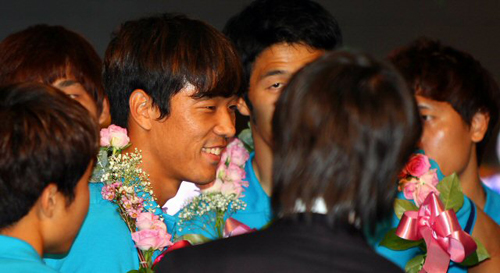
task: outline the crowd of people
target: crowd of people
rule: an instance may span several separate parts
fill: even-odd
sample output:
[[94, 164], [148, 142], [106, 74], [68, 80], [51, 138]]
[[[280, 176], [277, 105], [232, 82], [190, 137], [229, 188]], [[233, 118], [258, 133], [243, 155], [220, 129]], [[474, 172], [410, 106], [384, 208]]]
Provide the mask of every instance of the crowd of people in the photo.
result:
[[[125, 22], [113, 33], [103, 61], [84, 37], [62, 26], [36, 25], [12, 34], [0, 42], [0, 271], [5, 272], [153, 272], [403, 272], [497, 272], [500, 268], [500, 195], [483, 184], [478, 174], [487, 143], [493, 138], [499, 123], [500, 88], [489, 72], [472, 55], [429, 38], [420, 38], [393, 50], [384, 61], [367, 54], [342, 48], [342, 31], [336, 19], [322, 6], [310, 0], [256, 0], [228, 20], [222, 32], [204, 22], [179, 14], [161, 14]], [[398, 232], [411, 207], [417, 209], [421, 218], [433, 196], [446, 200], [443, 212], [437, 211], [450, 231], [445, 235], [433, 225], [434, 216], [419, 219], [419, 239], [425, 246], [401, 239], [388, 248], [390, 235]], [[250, 119], [247, 137], [238, 137], [235, 126], [236, 111]], [[406, 164], [416, 158], [430, 158], [419, 166], [432, 176], [429, 184]], [[180, 186], [189, 184], [202, 204], [196, 207], [178, 191]], [[178, 211], [168, 210], [174, 200], [186, 206]], [[405, 205], [404, 217], [396, 197]], [[425, 228], [431, 228], [433, 233], [426, 238]], [[473, 248], [464, 237], [473, 237]], [[206, 230], [213, 224], [217, 232]]]

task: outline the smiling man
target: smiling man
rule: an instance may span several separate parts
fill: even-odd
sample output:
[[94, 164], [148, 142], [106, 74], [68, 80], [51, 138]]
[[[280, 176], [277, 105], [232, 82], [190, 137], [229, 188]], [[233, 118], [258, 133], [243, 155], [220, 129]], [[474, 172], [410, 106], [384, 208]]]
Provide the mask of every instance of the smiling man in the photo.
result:
[[[222, 151], [228, 143], [228, 139], [235, 134], [234, 121], [240, 87], [241, 67], [240, 60], [230, 42], [219, 32], [208, 24], [179, 15], [164, 15], [125, 22], [113, 36], [105, 55], [104, 78], [105, 88], [111, 101], [111, 113], [114, 124], [128, 129], [131, 145], [125, 152], [142, 151], [141, 169], [148, 174], [153, 192], [155, 214], [164, 219], [168, 232], [174, 233], [177, 217], [163, 213], [159, 206], [174, 196], [183, 180], [202, 185], [213, 181]], [[117, 211], [116, 205], [101, 197], [102, 183], [91, 184], [91, 200], [89, 213], [70, 253], [65, 259], [53, 262], [55, 267], [63, 272], [124, 272], [139, 268], [139, 259], [129, 230]]]
[[243, 84], [245, 92], [238, 105], [238, 109], [243, 115], [250, 116], [251, 129], [255, 150], [245, 164], [246, 178], [249, 184], [242, 199], [248, 205], [245, 210], [236, 212], [233, 217], [251, 227], [259, 229], [266, 225], [271, 218], [270, 198], [272, 183], [272, 131], [271, 120], [274, 112], [275, 104], [280, 95], [283, 88], [295, 72], [306, 64], [312, 62], [327, 51], [332, 50], [341, 45], [342, 37], [340, 29], [336, 20], [330, 13], [317, 3], [307, 0], [258, 0], [253, 2], [239, 13], [228, 20], [223, 31], [234, 43], [241, 58], [244, 73]]

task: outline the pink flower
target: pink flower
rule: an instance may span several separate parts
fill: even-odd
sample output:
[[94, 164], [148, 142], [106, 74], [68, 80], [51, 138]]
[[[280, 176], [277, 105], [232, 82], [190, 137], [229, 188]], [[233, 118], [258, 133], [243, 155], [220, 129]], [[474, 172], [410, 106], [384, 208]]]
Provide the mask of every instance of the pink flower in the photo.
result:
[[400, 181], [400, 185], [404, 188], [402, 189], [405, 197], [410, 200], [414, 200], [417, 206], [420, 206], [429, 194], [432, 192], [439, 196], [439, 192], [436, 187], [439, 181], [437, 175], [435, 168], [434, 170], [430, 170], [424, 174], [419, 178], [413, 177], [409, 179], [404, 179]]
[[243, 191], [243, 188], [237, 183], [222, 183], [221, 188], [220, 190], [222, 194], [226, 194], [226, 195], [235, 193], [238, 198]]
[[218, 167], [223, 166], [225, 166], [227, 160], [229, 156], [228, 156], [229, 154], [227, 150], [227, 146], [225, 150], [224, 149], [221, 155], [221, 160], [219, 162]]
[[130, 217], [135, 219], [136, 218], [139, 216], [142, 210], [143, 209], [131, 208], [126, 210]]
[[121, 200], [122, 206], [127, 210], [129, 210], [133, 208], [133, 204], [132, 203], [126, 196], [127, 195], [122, 195]]
[[407, 169], [406, 171], [406, 166], [405, 166], [398, 175], [399, 180], [400, 179], [403, 179], [407, 177], [409, 175]]
[[139, 230], [156, 229], [162, 230], [166, 231], [166, 225], [160, 220], [158, 216], [152, 213], [148, 212], [143, 212], [137, 217], [136, 222], [136, 226]]
[[406, 171], [411, 175], [417, 177], [419, 177], [423, 175], [430, 170], [431, 165], [429, 161], [428, 157], [422, 154], [416, 154], [411, 157], [409, 162], [406, 166]]
[[228, 146], [227, 145], [226, 152], [230, 158], [230, 162], [239, 166], [243, 166], [245, 164], [249, 157], [249, 153], [248, 152], [245, 148], [243, 144], [238, 138], [234, 138]]
[[162, 250], [163, 248], [173, 244], [170, 242], [171, 236], [165, 230], [159, 229], [145, 229], [132, 233], [132, 238], [138, 248], [144, 251], [151, 249], [157, 250]]
[[226, 179], [226, 182], [239, 182], [241, 181], [245, 178], [246, 174], [243, 168], [240, 167], [235, 164], [230, 163], [228, 167], [227, 166], [225, 175]]
[[220, 178], [216, 178], [216, 180], [210, 183], [212, 184], [208, 187], [203, 189], [203, 192], [217, 192], [221, 191], [222, 185], [224, 183]]
[[111, 185], [106, 185], [102, 188], [101, 193], [102, 197], [106, 200], [108, 200], [110, 201], [114, 199], [116, 195], [115, 192], [116, 188]]
[[111, 146], [117, 149], [119, 149], [125, 147], [130, 141], [129, 137], [127, 135], [127, 130], [118, 126], [114, 125], [110, 125], [109, 127], [105, 129], [101, 129], [100, 134], [100, 145], [103, 146]]

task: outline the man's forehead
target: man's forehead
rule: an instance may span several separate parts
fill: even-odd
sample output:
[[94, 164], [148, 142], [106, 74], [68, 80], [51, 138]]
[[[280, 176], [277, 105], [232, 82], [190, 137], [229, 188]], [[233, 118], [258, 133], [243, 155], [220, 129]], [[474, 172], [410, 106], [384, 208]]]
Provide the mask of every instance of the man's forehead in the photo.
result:
[[424, 110], [433, 110], [446, 108], [447, 107], [452, 105], [447, 102], [443, 101], [438, 101], [431, 98], [424, 97], [419, 95], [416, 95], [415, 97], [417, 101], [418, 107], [419, 109]]
[[324, 54], [324, 51], [311, 48], [311, 47], [301, 44], [294, 44], [278, 43], [264, 50], [256, 59], [253, 66], [252, 73], [260, 79], [271, 76], [280, 75], [288, 75], [292, 74], [306, 64], [314, 60]]

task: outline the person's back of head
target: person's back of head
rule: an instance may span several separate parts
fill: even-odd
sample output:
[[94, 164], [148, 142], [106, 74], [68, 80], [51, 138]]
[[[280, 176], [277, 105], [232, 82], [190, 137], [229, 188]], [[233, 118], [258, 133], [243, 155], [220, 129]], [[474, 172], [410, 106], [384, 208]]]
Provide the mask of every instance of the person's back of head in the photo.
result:
[[[103, 110], [103, 103], [105, 96], [102, 81], [102, 61], [91, 44], [80, 35], [61, 26], [35, 25], [6, 37], [0, 44], [0, 84], [4, 85], [25, 82], [36, 81], [51, 85], [57, 85], [59, 89], [64, 89], [75, 82], [79, 83], [83, 87], [85, 94], [69, 94], [91, 111], [95, 111], [96, 117], [100, 117]], [[90, 101], [83, 101], [83, 95], [88, 95]], [[67, 80], [62, 82], [59, 80]]]
[[33, 244], [34, 237], [41, 236], [43, 249], [36, 249], [42, 252], [60, 253], [68, 251], [86, 214], [88, 206], [88, 181], [94, 160], [98, 150], [98, 126], [83, 107], [60, 91], [50, 86], [37, 83], [24, 83], [0, 87], [0, 137], [1, 141], [0, 146], [0, 233], [19, 237]]
[[224, 28], [223, 32], [235, 45], [242, 60], [244, 72], [244, 87], [247, 87], [252, 71], [252, 65], [261, 52], [270, 47], [276, 44], [301, 44], [317, 50], [333, 50], [342, 44], [342, 35], [337, 22], [333, 16], [319, 4], [309, 0], [256, 0], [240, 12], [228, 20]]
[[141, 89], [151, 98], [153, 106], [159, 109], [161, 119], [169, 116], [171, 98], [189, 85], [194, 86], [196, 90], [194, 98], [230, 97], [240, 93], [241, 69], [240, 61], [232, 45], [221, 33], [211, 26], [201, 21], [188, 18], [182, 15], [164, 14], [156, 16], [125, 22], [114, 35], [106, 51], [104, 65], [104, 77], [105, 87], [111, 102], [111, 114], [114, 123], [122, 127], [127, 127], [129, 116], [129, 99], [134, 90]]
[[[437, 41], [424, 38], [420, 38], [408, 45], [394, 50], [389, 55], [389, 59], [400, 72], [408, 83], [411, 92], [415, 95], [436, 101], [449, 103], [467, 125], [471, 125], [473, 118], [477, 113], [484, 113], [489, 119], [488, 128], [481, 141], [476, 144], [478, 164], [480, 162], [486, 145], [498, 125], [499, 118], [500, 96], [499, 86], [488, 71], [468, 53], [460, 51], [452, 47], [443, 45]], [[437, 162], [441, 165], [445, 162]]]
[[421, 126], [415, 102], [401, 76], [392, 68], [365, 55], [339, 51], [324, 56], [300, 70], [291, 80], [277, 103], [273, 123], [274, 146], [273, 177], [273, 206], [279, 217], [291, 217], [301, 210], [299, 205], [304, 205], [306, 213], [315, 212], [315, 204], [324, 201], [330, 224], [335, 225], [348, 222], [354, 226], [374, 227], [376, 223], [389, 215], [396, 193], [395, 181], [398, 172], [403, 166], [414, 149], [420, 136]]

